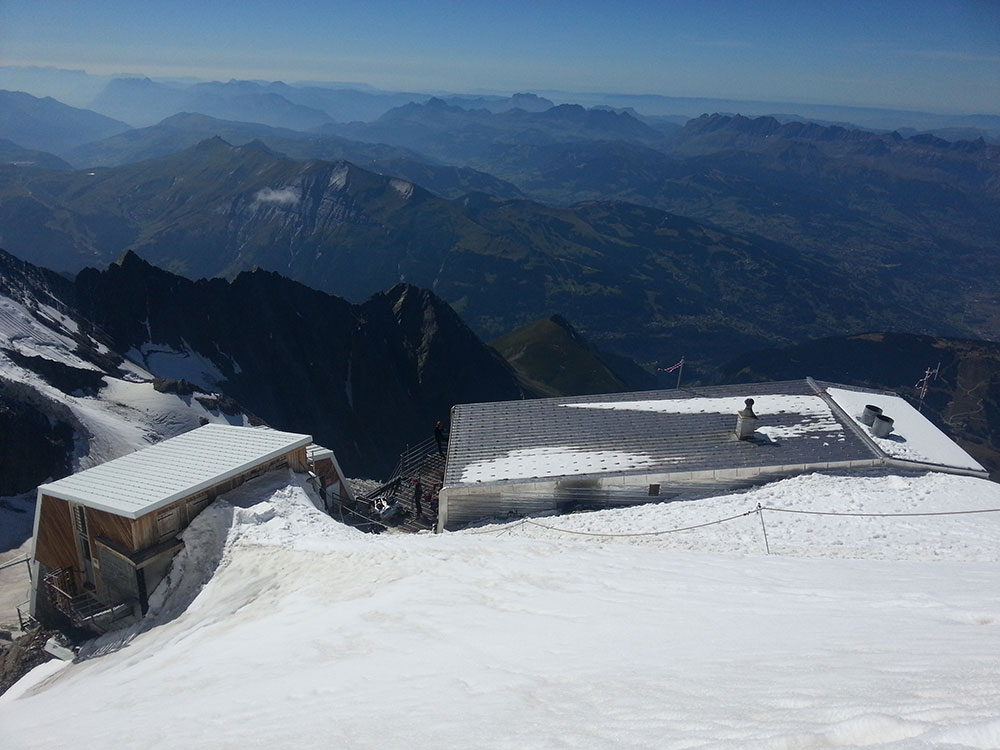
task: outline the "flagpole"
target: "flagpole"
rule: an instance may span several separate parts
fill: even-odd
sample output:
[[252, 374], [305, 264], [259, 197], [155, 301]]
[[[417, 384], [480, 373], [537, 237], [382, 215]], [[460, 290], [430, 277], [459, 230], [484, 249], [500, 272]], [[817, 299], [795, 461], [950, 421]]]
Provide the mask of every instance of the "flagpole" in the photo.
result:
[[677, 388], [680, 388], [683, 371], [683, 367], [685, 363], [685, 357], [682, 356], [681, 360], [674, 365], [666, 368], [657, 368], [657, 372], [670, 373], [676, 370], [678, 371]]

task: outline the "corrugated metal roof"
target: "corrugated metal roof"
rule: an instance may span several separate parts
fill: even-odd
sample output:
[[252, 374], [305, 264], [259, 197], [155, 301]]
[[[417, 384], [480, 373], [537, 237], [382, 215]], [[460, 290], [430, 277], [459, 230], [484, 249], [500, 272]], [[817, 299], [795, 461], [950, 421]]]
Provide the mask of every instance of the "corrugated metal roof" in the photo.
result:
[[224, 425], [210, 424], [63, 479], [38, 487], [41, 493], [134, 519], [181, 498], [212, 486], [265, 462], [310, 443], [311, 437], [307, 435]]
[[[826, 397], [805, 380], [785, 382], [459, 405], [453, 409], [445, 487], [627, 473], [666, 473], [870, 460], [880, 456], [875, 446], [846, 426]], [[734, 435], [736, 414], [747, 397], [755, 399], [754, 410], [759, 419], [755, 440], [739, 442]]]

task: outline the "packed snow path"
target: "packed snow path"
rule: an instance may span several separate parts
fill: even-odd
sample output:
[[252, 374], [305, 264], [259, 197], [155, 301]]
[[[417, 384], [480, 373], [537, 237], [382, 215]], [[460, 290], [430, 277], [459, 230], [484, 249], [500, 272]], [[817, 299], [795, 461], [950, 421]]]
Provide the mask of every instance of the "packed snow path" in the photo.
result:
[[[940, 518], [877, 519], [782, 515], [768, 531], [775, 555], [766, 556], [757, 514], [694, 532], [653, 537], [585, 537], [529, 526], [438, 535], [367, 536], [333, 523], [312, 507], [300, 486], [255, 481], [210, 507], [190, 527], [167, 584], [157, 591], [144, 633], [105, 639], [95, 657], [76, 664], [48, 663], [0, 698], [0, 733], [4, 746], [50, 748], [89, 746], [437, 748], [812, 748], [816, 747], [997, 748], [1000, 739], [1000, 513]], [[720, 518], [758, 504], [842, 511], [914, 512], [1000, 507], [1000, 486], [979, 480], [930, 475], [923, 477], [801, 477], [739, 495], [550, 519], [552, 526], [618, 533], [664, 529]]]

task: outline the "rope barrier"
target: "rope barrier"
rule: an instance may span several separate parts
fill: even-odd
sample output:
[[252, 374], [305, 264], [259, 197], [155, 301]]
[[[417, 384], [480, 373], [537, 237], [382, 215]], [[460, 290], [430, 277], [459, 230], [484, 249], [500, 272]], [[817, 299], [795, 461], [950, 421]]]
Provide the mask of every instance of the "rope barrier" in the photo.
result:
[[756, 507], [754, 509], [729, 517], [690, 526], [651, 532], [617, 533], [609, 533], [576, 531], [549, 526], [530, 519], [524, 519], [523, 523], [526, 523], [550, 530], [568, 534], [588, 536], [607, 537], [633, 537], [654, 536], [682, 532], [724, 523], [757, 513]]
[[1000, 512], [1000, 508], [915, 513], [861, 513], [826, 511], [814, 511], [776, 508], [759, 505], [745, 512], [724, 518], [684, 527], [658, 531], [625, 533], [577, 531], [548, 525], [529, 518], [525, 518], [501, 527], [467, 532], [471, 534], [501, 534], [528, 524], [552, 531], [572, 535], [615, 538], [657, 536], [687, 531], [725, 523], [752, 515], [757, 512], [760, 516], [766, 545], [770, 554], [765, 528], [763, 528], [763, 511], [769, 511], [811, 515], [861, 517], [925, 517], [959, 515], [967, 515], [985, 513]]
[[959, 515], [1000, 512], [1000, 508], [982, 509], [959, 511], [950, 511], [914, 513], [865, 513], [822, 511], [814, 511], [779, 508], [764, 506], [760, 510], [788, 513], [812, 515], [833, 516], [864, 517], [921, 517]]
[[475, 531], [468, 531], [468, 535], [495, 534], [499, 534], [525, 524], [527, 519], [519, 519], [519, 520], [501, 527], [499, 528], [492, 528]]

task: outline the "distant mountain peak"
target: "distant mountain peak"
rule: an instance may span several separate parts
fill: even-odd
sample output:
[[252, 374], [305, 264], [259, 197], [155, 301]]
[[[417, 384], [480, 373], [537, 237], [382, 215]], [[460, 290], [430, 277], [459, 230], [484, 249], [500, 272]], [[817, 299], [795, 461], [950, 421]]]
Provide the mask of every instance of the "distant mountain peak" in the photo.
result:
[[277, 153], [258, 138], [256, 138], [251, 141], [237, 148], [241, 151], [245, 150], [256, 151], [275, 157], [280, 157]]

